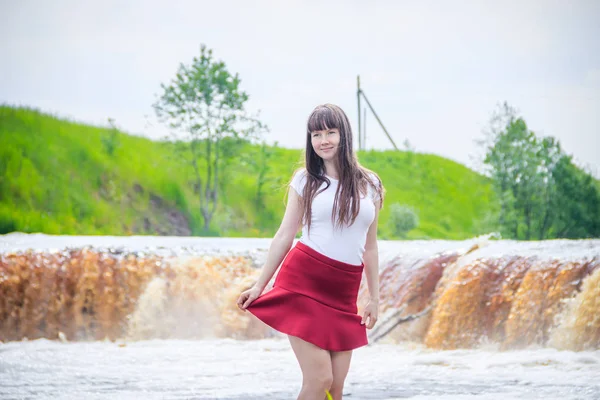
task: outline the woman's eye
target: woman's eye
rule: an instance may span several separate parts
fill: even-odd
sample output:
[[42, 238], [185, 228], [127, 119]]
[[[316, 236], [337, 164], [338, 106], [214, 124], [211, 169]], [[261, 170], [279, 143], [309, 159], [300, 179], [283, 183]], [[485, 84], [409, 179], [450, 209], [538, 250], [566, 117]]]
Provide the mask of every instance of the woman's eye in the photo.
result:
[[337, 132], [333, 131], [331, 131], [327, 134], [334, 134]]

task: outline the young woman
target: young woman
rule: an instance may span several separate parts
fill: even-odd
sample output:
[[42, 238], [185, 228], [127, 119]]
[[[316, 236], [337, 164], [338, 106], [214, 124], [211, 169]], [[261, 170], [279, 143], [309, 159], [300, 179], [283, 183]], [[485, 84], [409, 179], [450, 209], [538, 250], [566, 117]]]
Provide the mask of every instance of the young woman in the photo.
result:
[[[371, 329], [377, 320], [379, 299], [377, 229], [378, 213], [383, 201], [383, 187], [378, 176], [360, 165], [353, 151], [351, 126], [346, 115], [337, 105], [325, 104], [315, 108], [308, 118], [305, 157], [305, 167], [296, 171], [291, 181], [286, 210], [281, 224], [270, 246], [266, 262], [255, 285], [241, 294], [237, 303], [242, 310], [248, 310], [268, 325], [287, 335], [303, 372], [303, 385], [298, 400], [326, 399], [327, 390], [334, 399], [341, 399], [344, 381], [348, 373], [353, 349], [367, 344], [366, 329]], [[357, 296], [362, 276], [365, 269], [370, 299], [361, 318], [357, 313]], [[272, 290], [260, 296], [283, 259]], [[302, 236], [295, 246], [289, 250], [301, 225]]]

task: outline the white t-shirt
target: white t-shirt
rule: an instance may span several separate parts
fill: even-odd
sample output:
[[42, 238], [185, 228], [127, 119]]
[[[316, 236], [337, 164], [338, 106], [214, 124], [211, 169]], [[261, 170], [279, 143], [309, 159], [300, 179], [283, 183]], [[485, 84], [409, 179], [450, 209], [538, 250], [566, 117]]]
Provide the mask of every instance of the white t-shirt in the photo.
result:
[[[350, 226], [334, 227], [332, 216], [333, 205], [338, 184], [338, 180], [328, 177], [331, 183], [328, 188], [314, 197], [312, 204], [310, 235], [306, 225], [303, 226], [300, 241], [308, 246], [332, 259], [359, 266], [363, 263], [363, 254], [365, 250], [366, 238], [368, 230], [375, 217], [376, 200], [378, 204], [378, 194], [369, 184], [367, 195], [360, 200], [360, 210], [354, 223]], [[303, 197], [303, 190], [306, 183], [306, 168], [301, 168], [293, 177], [290, 185], [299, 195]], [[377, 178], [372, 175], [373, 182], [377, 185]], [[325, 181], [320, 189], [326, 186]]]

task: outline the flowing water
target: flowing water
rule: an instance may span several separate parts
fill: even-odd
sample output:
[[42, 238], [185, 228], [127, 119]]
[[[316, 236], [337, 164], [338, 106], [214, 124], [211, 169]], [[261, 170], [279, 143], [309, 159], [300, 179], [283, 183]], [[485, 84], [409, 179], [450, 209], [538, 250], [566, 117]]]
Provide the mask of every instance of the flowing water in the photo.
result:
[[[238, 294], [256, 278], [270, 239], [213, 239], [201, 238], [58, 236], [13, 234], [0, 236], [0, 399], [58, 398], [175, 399], [295, 399], [302, 378], [286, 339], [234, 305]], [[381, 290], [380, 321], [370, 333], [370, 346], [355, 350], [344, 398], [367, 399], [472, 399], [553, 398], [600, 399], [600, 240], [525, 242], [496, 241], [479, 238], [466, 241], [380, 241], [380, 274]], [[359, 309], [365, 305], [366, 287], [364, 278], [359, 297]]]

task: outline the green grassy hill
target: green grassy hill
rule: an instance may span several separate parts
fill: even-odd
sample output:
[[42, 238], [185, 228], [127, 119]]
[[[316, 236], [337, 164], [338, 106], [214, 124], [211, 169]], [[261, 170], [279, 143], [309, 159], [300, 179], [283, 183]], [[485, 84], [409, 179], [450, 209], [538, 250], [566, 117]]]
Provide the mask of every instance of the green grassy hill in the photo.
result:
[[[57, 234], [82, 234], [127, 235], [132, 234], [211, 235], [247, 237], [268, 237], [274, 235], [283, 214], [286, 184], [292, 173], [302, 162], [302, 150], [274, 148], [263, 207], [257, 207], [253, 200], [256, 189], [256, 176], [240, 160], [227, 171], [227, 183], [222, 189], [220, 206], [208, 232], [203, 232], [197, 199], [188, 184], [190, 179], [189, 170], [173, 152], [173, 143], [158, 142], [102, 128], [70, 122], [29, 109], [0, 106], [0, 233], [15, 231]], [[491, 228], [486, 222], [496, 205], [489, 180], [460, 164], [438, 156], [395, 151], [370, 151], [357, 154], [361, 163], [379, 174], [387, 190], [386, 205], [394, 203], [408, 204], [418, 212], [420, 226], [409, 233], [409, 238], [439, 238], [462, 239], [483, 233]], [[390, 208], [384, 206], [380, 219], [380, 238], [393, 238], [387, 222]], [[260, 148], [249, 144], [244, 150], [245, 154], [258, 156]], [[111, 155], [110, 144], [118, 144]]]

